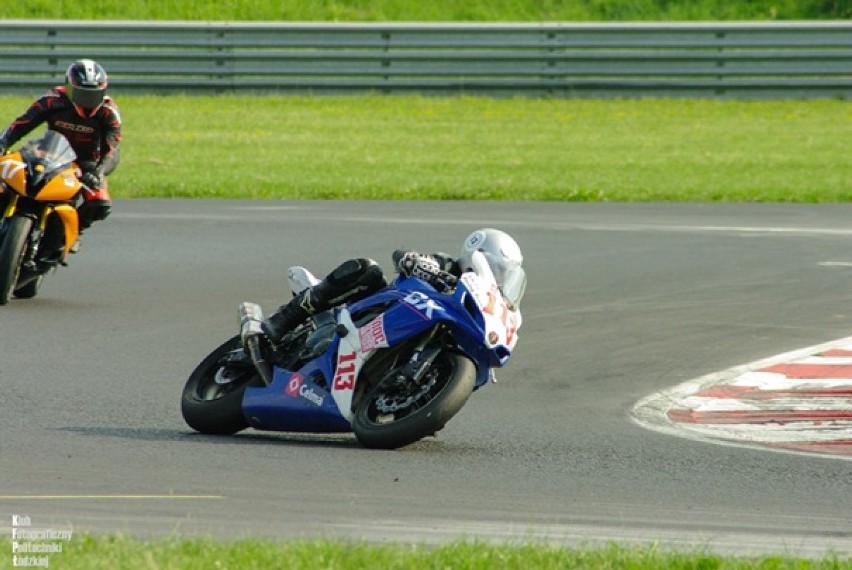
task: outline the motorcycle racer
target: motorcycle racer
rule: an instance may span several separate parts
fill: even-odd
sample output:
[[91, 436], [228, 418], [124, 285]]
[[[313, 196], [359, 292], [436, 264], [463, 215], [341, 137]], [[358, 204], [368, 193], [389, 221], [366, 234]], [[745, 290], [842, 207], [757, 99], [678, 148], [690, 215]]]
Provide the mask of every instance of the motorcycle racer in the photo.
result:
[[81, 59], [70, 64], [66, 71], [65, 84], [53, 87], [31, 104], [29, 108], [0, 133], [0, 154], [4, 154], [9, 148], [43, 123], [47, 123], [47, 128], [58, 132], [66, 137], [77, 156], [77, 164], [81, 171], [80, 180], [87, 188], [82, 192], [77, 207], [81, 230], [85, 230], [96, 221], [103, 220], [111, 213], [111, 203], [106, 178], [118, 166], [121, 135], [121, 119], [118, 107], [106, 93], [109, 78], [103, 67], [91, 59]]
[[[507, 303], [514, 311], [519, 312], [519, 305], [525, 291], [526, 275], [522, 266], [523, 258], [520, 248], [513, 238], [506, 233], [492, 228], [484, 228], [472, 232], [463, 243], [460, 256], [455, 259], [444, 253], [424, 254], [400, 248], [392, 253], [395, 270], [402, 275], [417, 277], [431, 284], [440, 292], [452, 289], [463, 272], [474, 270], [473, 253], [479, 251], [483, 253]], [[280, 306], [262, 325], [263, 332], [272, 343], [279, 344], [287, 333], [293, 330], [309, 317], [337, 306], [362, 299], [385, 287], [387, 282], [376, 262], [365, 257], [345, 261], [318, 283], [301, 291], [288, 302]]]

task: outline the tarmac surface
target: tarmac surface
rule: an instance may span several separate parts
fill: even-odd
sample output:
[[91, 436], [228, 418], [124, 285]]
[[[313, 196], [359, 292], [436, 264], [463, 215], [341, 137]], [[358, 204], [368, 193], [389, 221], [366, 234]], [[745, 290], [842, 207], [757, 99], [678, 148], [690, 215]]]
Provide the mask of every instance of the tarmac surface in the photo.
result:
[[[129, 534], [140, 537], [187, 536], [357, 539], [430, 543], [461, 539], [562, 544], [655, 543], [671, 548], [741, 554], [781, 553], [795, 556], [852, 555], [852, 463], [845, 456], [738, 445], [643, 427], [635, 418], [636, 403], [698, 378], [852, 335], [852, 206], [756, 204], [549, 204], [543, 203], [117, 200], [110, 218], [87, 231], [80, 253], [47, 278], [38, 297], [0, 306], [0, 535], [12, 532], [13, 516], [26, 517], [32, 528]], [[207, 353], [237, 331], [237, 305], [251, 299], [270, 311], [287, 298], [286, 266], [300, 263], [322, 276], [347, 257], [371, 256], [390, 272], [390, 254], [397, 246], [455, 254], [467, 233], [485, 225], [512, 233], [524, 250], [529, 280], [517, 350], [496, 384], [484, 386], [438, 436], [393, 452], [365, 450], [349, 435], [320, 436], [247, 431], [230, 438], [194, 434], [182, 421], [179, 396], [188, 374]]]

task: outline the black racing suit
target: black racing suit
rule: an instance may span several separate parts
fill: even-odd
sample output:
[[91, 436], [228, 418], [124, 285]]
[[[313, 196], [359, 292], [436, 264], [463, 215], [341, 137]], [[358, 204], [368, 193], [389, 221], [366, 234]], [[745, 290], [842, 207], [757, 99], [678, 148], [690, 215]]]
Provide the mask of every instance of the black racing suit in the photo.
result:
[[121, 119], [117, 105], [110, 97], [106, 97], [102, 105], [92, 110], [83, 109], [74, 105], [68, 97], [64, 86], [57, 86], [48, 91], [38, 99], [19, 117], [12, 122], [0, 135], [0, 148], [6, 149], [22, 139], [40, 125], [46, 123], [48, 129], [59, 132], [66, 137], [77, 156], [77, 164], [83, 174], [91, 172], [100, 183], [98, 187], [82, 194], [82, 202], [78, 207], [81, 228], [85, 229], [94, 221], [104, 219], [110, 212], [110, 198], [105, 177], [115, 169], [120, 159]]
[[[387, 283], [377, 263], [370, 259], [348, 259], [330, 273], [319, 283], [297, 294], [293, 299], [279, 307], [263, 324], [264, 332], [273, 343], [278, 344], [286, 334], [294, 329], [307, 318], [321, 312], [346, 303], [350, 303], [364, 298], [385, 287]], [[458, 263], [448, 255], [440, 253], [432, 254], [422, 254], [406, 250], [396, 250], [392, 256], [396, 272], [423, 279], [442, 290], [453, 285], [460, 272]]]

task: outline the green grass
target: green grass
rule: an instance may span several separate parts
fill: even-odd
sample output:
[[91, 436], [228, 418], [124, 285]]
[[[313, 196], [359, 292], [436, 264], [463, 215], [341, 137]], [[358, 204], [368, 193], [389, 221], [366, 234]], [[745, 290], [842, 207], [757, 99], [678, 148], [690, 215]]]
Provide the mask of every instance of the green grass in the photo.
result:
[[852, 12], [849, 0], [523, 0], [370, 0], [223, 0], [87, 0], [29, 0], [25, 2], [2, 1], [3, 18], [64, 19], [116, 19], [286, 21], [561, 21], [700, 20], [760, 20], [783, 19], [849, 18]]
[[[124, 96], [115, 94], [124, 120], [122, 162], [110, 181], [114, 197], [204, 197], [309, 199], [461, 199], [575, 201], [696, 201], [839, 202], [852, 200], [852, 163], [847, 159], [852, 104], [841, 101], [596, 100], [448, 98], [370, 96], [317, 98], [272, 96], [255, 98], [230, 96], [168, 97]], [[22, 112], [31, 99], [20, 97], [0, 97], [0, 116], [10, 120]]]
[[[246, 540], [229, 543], [205, 539], [192, 541], [173, 539], [147, 542], [114, 536], [97, 539], [87, 536], [63, 544], [63, 552], [48, 555], [50, 567], [78, 570], [134, 570], [142, 568], [150, 570], [208, 570], [212, 569], [267, 570], [421, 570], [530, 570], [561, 569], [603, 570], [620, 569], [645, 570], [723, 570], [754, 569], [777, 570], [852, 570], [852, 560], [829, 555], [819, 560], [801, 559], [785, 556], [771, 556], [748, 558], [726, 557], [700, 552], [688, 554], [671, 552], [655, 546], [628, 547], [613, 545], [596, 548], [563, 548], [552, 546], [521, 545], [499, 546], [469, 542], [452, 543], [433, 548], [414, 545], [373, 545], [357, 542], [329, 541], [290, 541]], [[11, 541], [2, 538], [0, 545], [0, 569], [12, 568]]]

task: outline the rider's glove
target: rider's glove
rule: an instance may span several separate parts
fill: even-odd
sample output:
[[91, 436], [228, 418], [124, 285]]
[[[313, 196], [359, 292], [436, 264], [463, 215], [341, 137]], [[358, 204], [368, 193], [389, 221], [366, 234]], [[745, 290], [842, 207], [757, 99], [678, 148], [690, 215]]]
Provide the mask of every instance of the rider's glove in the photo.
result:
[[429, 256], [420, 255], [414, 252], [408, 252], [401, 257], [397, 263], [397, 268], [400, 273], [427, 281], [438, 289], [443, 291], [455, 286], [457, 279], [453, 274], [441, 270], [438, 261]]
[[80, 164], [80, 166], [82, 173], [80, 180], [83, 185], [91, 189], [96, 189], [101, 187], [102, 183], [102, 177], [100, 165], [92, 161], [88, 161]]
[[455, 287], [458, 282], [458, 278], [454, 274], [440, 270], [437, 275], [434, 276], [430, 282], [438, 291], [445, 292]]
[[0, 140], [0, 155], [2, 155], [6, 154], [8, 147], [8, 146], [5, 142], [5, 141]]
[[398, 259], [396, 264], [398, 272], [407, 276], [411, 276], [414, 269], [420, 259], [420, 255], [414, 252], [407, 252]]

